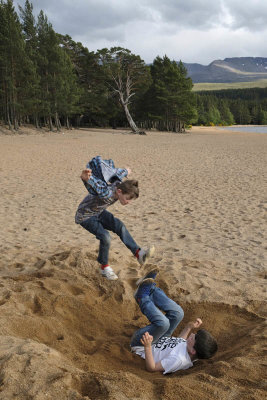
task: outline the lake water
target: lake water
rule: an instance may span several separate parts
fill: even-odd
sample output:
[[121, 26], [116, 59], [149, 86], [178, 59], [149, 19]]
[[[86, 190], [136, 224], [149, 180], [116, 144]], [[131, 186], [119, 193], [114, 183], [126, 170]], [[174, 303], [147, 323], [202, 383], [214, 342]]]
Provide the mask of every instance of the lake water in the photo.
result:
[[260, 133], [267, 133], [267, 125], [261, 125], [259, 126], [238, 126], [220, 127], [220, 129], [227, 130], [243, 132]]

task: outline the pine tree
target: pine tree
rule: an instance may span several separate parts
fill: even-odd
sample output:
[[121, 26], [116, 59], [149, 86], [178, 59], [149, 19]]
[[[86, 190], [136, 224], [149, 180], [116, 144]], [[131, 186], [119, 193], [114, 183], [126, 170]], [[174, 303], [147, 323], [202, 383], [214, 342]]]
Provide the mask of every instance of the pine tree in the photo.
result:
[[47, 122], [50, 130], [53, 130], [53, 120], [57, 130], [60, 131], [61, 125], [60, 117], [63, 115], [68, 126], [68, 117], [72, 114], [77, 112], [75, 107], [79, 98], [78, 87], [76, 83], [76, 77], [71, 60], [65, 49], [61, 48], [59, 37], [53, 29], [42, 10], [38, 17], [38, 46], [39, 50], [38, 55], [38, 69], [40, 77], [42, 113], [43, 117]]
[[231, 125], [235, 123], [233, 115], [231, 112], [229, 108], [228, 103], [226, 99], [222, 99], [219, 101], [218, 108], [220, 113], [222, 125]]
[[57, 86], [55, 94], [55, 105], [56, 103], [55, 112], [57, 113], [65, 119], [65, 124], [68, 130], [70, 128], [69, 119], [72, 115], [79, 113], [78, 103], [80, 98], [80, 94], [76, 75], [74, 72], [73, 65], [68, 54], [62, 49], [60, 49], [59, 56], [60, 72], [57, 76]]
[[157, 121], [157, 128], [161, 130], [165, 130], [177, 132], [181, 132], [184, 128], [185, 124], [189, 122], [197, 116], [194, 94], [191, 92], [193, 84], [190, 78], [187, 78], [187, 74], [186, 70], [181, 62], [177, 65], [176, 61], [171, 61], [166, 55], [163, 58], [157, 57], [154, 61], [151, 67], [151, 74], [153, 82], [150, 91], [151, 100], [152, 100], [150, 111], [151, 118]]
[[130, 50], [119, 47], [114, 47], [109, 50], [107, 49], [103, 49], [98, 52], [100, 63], [102, 67], [104, 78], [107, 86], [113, 95], [115, 94], [119, 101], [124, 111], [129, 124], [132, 130], [132, 132], [140, 134], [146, 134], [139, 129], [134, 121], [130, 112], [130, 105], [137, 91], [144, 91], [149, 81], [149, 71], [144, 62], [140, 57], [140, 56], [132, 54]]
[[39, 116], [41, 99], [40, 92], [40, 77], [37, 72], [38, 68], [38, 46], [37, 29], [35, 19], [33, 15], [33, 4], [26, 0], [25, 4], [24, 9], [20, 6], [19, 6], [21, 21], [22, 19], [22, 27], [24, 35], [25, 45], [25, 49], [27, 56], [27, 60], [25, 68], [26, 72], [26, 80], [27, 84], [25, 89], [23, 93], [24, 97], [24, 113], [29, 116], [32, 116], [36, 127], [39, 128]]
[[20, 97], [26, 85], [26, 74], [24, 66], [26, 65], [28, 60], [25, 51], [25, 44], [23, 38], [21, 26], [17, 15], [14, 8], [12, 0], [7, 0], [6, 4], [1, 0], [0, 7], [0, 74], [1, 96], [3, 113], [4, 119], [11, 129], [11, 124], [13, 124], [15, 130], [17, 130], [19, 126], [19, 118], [23, 108], [23, 103]]
[[40, 113], [44, 121], [44, 122], [48, 124], [50, 130], [53, 130], [52, 113], [53, 111], [51, 95], [51, 82], [53, 79], [53, 71], [51, 76], [50, 57], [50, 46], [52, 47], [56, 44], [50, 42], [50, 34], [52, 30], [52, 27], [43, 11], [41, 9], [38, 19], [37, 27], [38, 43], [38, 73], [40, 77], [41, 102]]
[[216, 106], [214, 105], [212, 105], [208, 111], [207, 116], [208, 124], [211, 125], [218, 125], [222, 123], [222, 121], [221, 117], [220, 112]]
[[91, 52], [80, 43], [73, 41], [69, 35], [58, 35], [59, 37], [62, 48], [66, 51], [70, 58], [73, 65], [79, 90], [79, 102], [76, 117], [78, 125], [82, 119], [90, 124], [104, 126], [108, 124], [109, 118], [112, 118], [114, 109], [118, 109], [118, 107], [115, 103], [110, 101], [108, 88], [106, 87], [105, 82], [97, 53]]
[[263, 125], [267, 125], [267, 111], [265, 111], [261, 109], [259, 113], [259, 124]]

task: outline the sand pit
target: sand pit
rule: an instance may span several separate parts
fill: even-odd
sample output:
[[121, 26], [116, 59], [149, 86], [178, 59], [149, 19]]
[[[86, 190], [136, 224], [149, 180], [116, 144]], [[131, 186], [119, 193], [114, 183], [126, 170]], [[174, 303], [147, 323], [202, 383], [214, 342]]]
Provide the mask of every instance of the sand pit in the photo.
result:
[[[208, 302], [201, 303], [187, 302], [188, 294], [177, 291], [173, 298], [183, 306], [186, 317], [182, 324], [200, 314], [205, 322], [205, 327], [213, 332], [218, 339], [220, 350], [214, 359], [207, 361], [201, 361], [192, 369], [163, 378], [159, 373], [151, 374], [145, 371], [143, 361], [129, 351], [129, 342], [133, 331], [145, 323], [136, 305], [128, 295], [134, 291], [134, 277], [132, 272], [125, 282], [109, 282], [102, 279], [95, 271], [95, 255], [75, 249], [53, 255], [45, 260], [38, 260], [35, 264], [9, 270], [9, 274], [1, 276], [1, 329], [0, 354], [1, 364], [2, 398], [37, 398], [81, 399], [88, 397], [92, 399], [172, 399], [180, 392], [187, 398], [213, 398], [228, 399], [229, 395], [241, 398], [258, 398], [262, 397], [263, 362], [262, 345], [264, 318], [237, 306]], [[165, 279], [159, 276], [159, 283], [170, 296], [173, 290]], [[145, 268], [151, 268], [152, 264]]]
[[[0, 170], [1, 208], [0, 311], [0, 399], [51, 399], [130, 400], [219, 399], [248, 399], [261, 400], [265, 395], [264, 376], [264, 356], [266, 304], [264, 257], [264, 215], [265, 209], [263, 185], [265, 175], [263, 149], [266, 144], [262, 135], [221, 133], [207, 129], [199, 129], [189, 135], [152, 132], [145, 138], [92, 130], [61, 134], [10, 135], [0, 136], [1, 161]], [[118, 160], [121, 166], [131, 166], [135, 177], [140, 181], [142, 195], [138, 201], [124, 208], [116, 204], [110, 210], [124, 221], [139, 243], [154, 243], [157, 248], [156, 255], [145, 270], [157, 265], [161, 270], [156, 282], [185, 309], [185, 318], [177, 330], [177, 335], [187, 321], [199, 316], [204, 320], [203, 327], [211, 331], [218, 339], [219, 351], [212, 360], [198, 362], [192, 369], [167, 376], [145, 372], [144, 360], [129, 352], [129, 342], [133, 331], [146, 323], [132, 297], [136, 281], [144, 272], [116, 237], [112, 236], [111, 263], [119, 277], [117, 282], [109, 282], [100, 277], [97, 271], [97, 243], [73, 221], [76, 206], [86, 193], [78, 178], [80, 170], [90, 157], [98, 154]], [[174, 160], [174, 167], [170, 167], [170, 160]]]

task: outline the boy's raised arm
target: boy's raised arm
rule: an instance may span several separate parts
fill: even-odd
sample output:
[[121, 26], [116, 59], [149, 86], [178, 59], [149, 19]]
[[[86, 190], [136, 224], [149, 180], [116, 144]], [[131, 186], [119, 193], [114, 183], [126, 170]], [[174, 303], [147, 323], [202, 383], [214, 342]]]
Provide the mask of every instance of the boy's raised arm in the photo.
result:
[[84, 171], [83, 169], [81, 176], [80, 176], [84, 184], [87, 189], [91, 188], [96, 192], [99, 197], [109, 197], [112, 193], [111, 189], [110, 188], [107, 184], [107, 183], [95, 177], [90, 169], [85, 169]]
[[196, 329], [199, 328], [202, 323], [202, 320], [199, 318], [197, 318], [196, 321], [193, 321], [189, 322], [181, 332], [179, 336], [180, 338], [187, 339], [190, 334], [192, 329]]
[[151, 336], [148, 332], [144, 332], [146, 333], [142, 336], [141, 342], [143, 345], [145, 349], [145, 358], [146, 368], [149, 372], [164, 371], [164, 369], [161, 364], [160, 362], [156, 363], [155, 364], [154, 358], [152, 353], [152, 349], [151, 345], [153, 340], [153, 336]]

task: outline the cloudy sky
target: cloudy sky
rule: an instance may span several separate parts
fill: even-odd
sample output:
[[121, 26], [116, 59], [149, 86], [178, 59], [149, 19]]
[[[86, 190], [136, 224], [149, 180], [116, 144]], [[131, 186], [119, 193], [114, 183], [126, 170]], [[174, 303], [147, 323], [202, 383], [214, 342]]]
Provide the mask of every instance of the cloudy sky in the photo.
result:
[[[195, 62], [207, 65], [215, 59], [223, 59], [227, 57], [241, 57], [254, 56], [267, 57], [267, 0], [103, 0], [32, 0], [35, 16], [42, 9], [52, 24], [55, 31], [62, 34], [69, 34], [74, 41], [79, 41], [91, 51], [107, 47], [119, 46], [130, 49], [134, 53], [140, 55], [147, 63], [152, 62], [157, 55], [162, 56], [166, 55], [172, 59], [191, 63]], [[14, 4], [24, 6], [25, 0], [15, 0]]]

